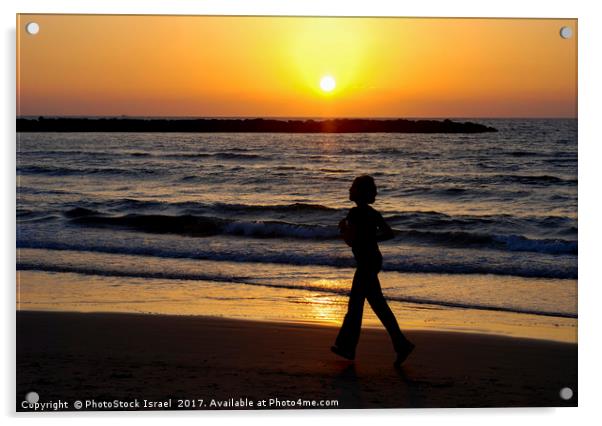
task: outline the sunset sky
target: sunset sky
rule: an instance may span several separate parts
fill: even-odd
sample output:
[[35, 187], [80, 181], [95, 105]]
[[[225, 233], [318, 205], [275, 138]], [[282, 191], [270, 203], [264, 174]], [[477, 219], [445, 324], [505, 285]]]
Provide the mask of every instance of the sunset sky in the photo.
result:
[[[296, 117], [575, 117], [577, 112], [577, 21], [571, 20], [344, 18], [214, 17], [51, 15], [20, 15], [17, 24], [17, 98], [19, 115], [237, 116]], [[40, 32], [34, 36], [25, 33], [25, 25], [32, 20], [40, 24]], [[561, 26], [571, 26], [575, 35], [566, 41], [559, 36]]]

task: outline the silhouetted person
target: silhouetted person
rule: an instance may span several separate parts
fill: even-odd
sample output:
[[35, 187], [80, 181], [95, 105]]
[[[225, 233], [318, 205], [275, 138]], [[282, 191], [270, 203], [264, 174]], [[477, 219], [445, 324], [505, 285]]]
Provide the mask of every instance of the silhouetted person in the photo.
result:
[[349, 199], [355, 202], [357, 206], [352, 208], [345, 219], [339, 223], [339, 228], [346, 243], [351, 247], [357, 266], [349, 298], [348, 309], [335, 343], [331, 348], [334, 353], [348, 359], [353, 360], [360, 335], [364, 303], [366, 299], [390, 335], [397, 357], [393, 365], [399, 366], [413, 350], [414, 346], [402, 333], [395, 317], [384, 298], [378, 277], [379, 272], [382, 266], [382, 257], [377, 242], [393, 238], [393, 232], [383, 218], [381, 214], [370, 206], [375, 200], [377, 191], [374, 179], [370, 176], [364, 175], [355, 178], [349, 192]]

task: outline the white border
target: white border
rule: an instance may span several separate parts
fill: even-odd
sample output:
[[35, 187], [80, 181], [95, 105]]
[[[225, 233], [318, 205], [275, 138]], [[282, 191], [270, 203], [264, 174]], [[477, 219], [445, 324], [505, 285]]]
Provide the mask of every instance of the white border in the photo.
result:
[[600, 172], [600, 119], [602, 94], [600, 89], [601, 63], [601, 17], [595, 7], [597, 2], [576, 0], [556, 1], [501, 0], [497, 2], [461, 0], [367, 1], [296, 0], [81, 0], [76, 2], [68, 0], [25, 0], [0, 2], [3, 34], [2, 91], [4, 99], [0, 102], [2, 126], [2, 209], [3, 295], [5, 324], [2, 330], [3, 355], [1, 376], [4, 380], [0, 397], [1, 411], [10, 423], [16, 420], [14, 399], [15, 189], [15, 13], [109, 13], [132, 14], [181, 14], [357, 16], [516, 17], [579, 18], [579, 212], [580, 246], [579, 265], [579, 396], [580, 408], [574, 409], [359, 410], [317, 412], [313, 411], [124, 413], [98, 413], [94, 415], [60, 414], [46, 414], [42, 416], [23, 416], [19, 421], [28, 424], [42, 418], [49, 424], [63, 425], [67, 422], [87, 422], [101, 424], [108, 422], [122, 424], [140, 421], [152, 425], [163, 425], [169, 416], [180, 422], [220, 424], [227, 421], [261, 426], [267, 422], [305, 425], [314, 421], [364, 423], [374, 416], [383, 422], [445, 423], [449, 425], [505, 425], [518, 421], [545, 422], [550, 425], [563, 425], [577, 423], [592, 423], [601, 417], [596, 409], [600, 385], [601, 333], [596, 327], [602, 302], [601, 291], [602, 284], [596, 278], [596, 257], [601, 241], [598, 207]]

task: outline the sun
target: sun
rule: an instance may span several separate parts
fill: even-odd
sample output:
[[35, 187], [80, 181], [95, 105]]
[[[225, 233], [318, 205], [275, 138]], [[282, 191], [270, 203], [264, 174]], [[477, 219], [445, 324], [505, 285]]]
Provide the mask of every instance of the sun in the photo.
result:
[[330, 75], [326, 75], [321, 78], [320, 83], [320, 88], [325, 92], [330, 92], [334, 90], [336, 86], [336, 82], [334, 78]]

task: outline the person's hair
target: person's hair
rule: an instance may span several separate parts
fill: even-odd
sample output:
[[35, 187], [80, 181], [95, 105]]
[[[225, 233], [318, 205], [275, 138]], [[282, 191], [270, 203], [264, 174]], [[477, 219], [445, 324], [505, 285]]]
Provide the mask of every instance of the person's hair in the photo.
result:
[[350, 189], [350, 194], [349, 199], [357, 203], [364, 203], [369, 204], [374, 203], [377, 194], [377, 190], [376, 185], [374, 180], [371, 176], [367, 175], [363, 175], [355, 178]]

